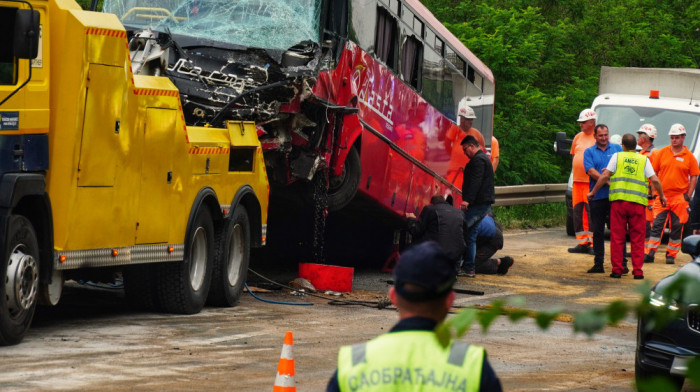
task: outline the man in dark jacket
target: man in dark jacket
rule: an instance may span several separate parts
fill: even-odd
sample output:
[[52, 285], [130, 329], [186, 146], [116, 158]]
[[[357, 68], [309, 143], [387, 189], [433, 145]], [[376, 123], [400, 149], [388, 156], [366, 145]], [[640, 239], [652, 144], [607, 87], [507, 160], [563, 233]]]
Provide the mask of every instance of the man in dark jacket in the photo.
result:
[[408, 229], [417, 242], [434, 241], [440, 246], [449, 258], [455, 262], [455, 266], [460, 261], [466, 248], [466, 244], [464, 238], [464, 230], [465, 224], [462, 212], [446, 202], [444, 197], [440, 195], [434, 195], [430, 201], [430, 205], [425, 206], [421, 211], [419, 219], [412, 213], [405, 213], [408, 220]]
[[467, 248], [464, 257], [464, 261], [461, 268], [461, 274], [470, 277], [475, 277], [476, 236], [479, 223], [490, 210], [491, 206], [495, 201], [493, 168], [489, 158], [482, 150], [477, 139], [469, 135], [462, 140], [461, 144], [464, 152], [470, 159], [464, 170], [461, 208], [464, 212], [466, 231], [465, 239]]

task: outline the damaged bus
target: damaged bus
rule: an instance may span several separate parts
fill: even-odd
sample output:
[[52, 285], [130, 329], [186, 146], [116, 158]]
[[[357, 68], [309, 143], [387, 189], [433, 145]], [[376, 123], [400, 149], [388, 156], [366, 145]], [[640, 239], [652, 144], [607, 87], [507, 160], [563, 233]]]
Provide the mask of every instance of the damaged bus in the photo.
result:
[[271, 185], [285, 186], [298, 181], [319, 181], [327, 193], [327, 209], [333, 211], [345, 207], [359, 191], [397, 215], [420, 209], [435, 193], [452, 194], [458, 204], [461, 192], [446, 175], [451, 155], [443, 139], [456, 120], [457, 103], [466, 96], [477, 117], [473, 126], [481, 131], [488, 144], [492, 136], [494, 84], [492, 72], [435, 18], [418, 0], [104, 0], [103, 11], [116, 14], [127, 29], [133, 74], [167, 75], [178, 88], [187, 125], [222, 127], [229, 120], [255, 121]]

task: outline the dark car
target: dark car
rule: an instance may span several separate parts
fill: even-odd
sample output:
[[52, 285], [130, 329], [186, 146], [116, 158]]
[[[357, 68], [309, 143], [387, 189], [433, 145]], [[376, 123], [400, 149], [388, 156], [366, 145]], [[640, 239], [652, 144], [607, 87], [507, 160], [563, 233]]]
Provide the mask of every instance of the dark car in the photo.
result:
[[[637, 330], [637, 345], [635, 363], [635, 375], [637, 382], [660, 374], [670, 378], [680, 391], [687, 373], [687, 363], [690, 358], [700, 355], [700, 256], [700, 235], [692, 235], [683, 240], [682, 252], [692, 255], [694, 260], [681, 268], [677, 272], [662, 279], [651, 290], [649, 301], [649, 312], [640, 314]], [[672, 320], [661, 327], [657, 316], [672, 310]]]

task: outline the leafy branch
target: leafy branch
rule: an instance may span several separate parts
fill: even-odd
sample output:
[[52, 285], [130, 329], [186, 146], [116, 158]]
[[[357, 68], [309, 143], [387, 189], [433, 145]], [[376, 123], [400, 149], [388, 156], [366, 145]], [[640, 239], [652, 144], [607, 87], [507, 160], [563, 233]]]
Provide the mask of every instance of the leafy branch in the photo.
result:
[[[685, 315], [688, 309], [688, 304], [700, 304], [700, 278], [680, 272], [681, 274], [669, 284], [659, 285], [652, 290], [648, 282], [637, 287], [637, 291], [641, 294], [641, 299], [635, 303], [616, 300], [603, 307], [596, 307], [571, 315], [564, 313], [559, 309], [547, 311], [534, 311], [525, 309], [525, 299], [517, 296], [503, 300], [496, 300], [485, 306], [465, 308], [438, 326], [436, 331], [439, 339], [443, 344], [448, 344], [451, 339], [463, 337], [475, 323], [481, 326], [482, 331], [486, 333], [495, 320], [502, 316], [515, 323], [527, 318], [532, 318], [541, 330], [547, 330], [554, 321], [572, 322], [573, 332], [584, 333], [590, 338], [607, 326], [615, 326], [622, 320], [629, 316], [643, 317], [646, 322], [644, 324], [648, 331], [661, 329], [671, 321]], [[639, 382], [637, 386], [640, 392], [650, 391], [672, 391], [677, 389], [671, 381], [662, 377], [657, 377]], [[689, 361], [687, 377], [696, 387], [700, 387], [700, 355]]]

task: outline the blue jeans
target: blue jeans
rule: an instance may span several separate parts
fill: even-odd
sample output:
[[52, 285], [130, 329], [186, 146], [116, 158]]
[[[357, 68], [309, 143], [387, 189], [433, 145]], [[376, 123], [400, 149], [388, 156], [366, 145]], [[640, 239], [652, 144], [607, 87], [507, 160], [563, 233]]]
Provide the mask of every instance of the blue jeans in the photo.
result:
[[468, 209], [463, 213], [467, 228], [465, 235], [466, 246], [467, 246], [464, 256], [464, 260], [462, 266], [462, 270], [469, 272], [475, 270], [476, 242], [479, 224], [483, 218], [491, 209], [491, 205], [485, 204], [487, 205], [470, 205]]

